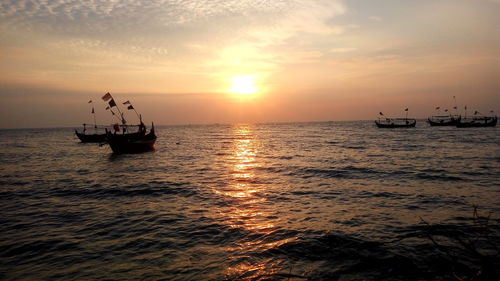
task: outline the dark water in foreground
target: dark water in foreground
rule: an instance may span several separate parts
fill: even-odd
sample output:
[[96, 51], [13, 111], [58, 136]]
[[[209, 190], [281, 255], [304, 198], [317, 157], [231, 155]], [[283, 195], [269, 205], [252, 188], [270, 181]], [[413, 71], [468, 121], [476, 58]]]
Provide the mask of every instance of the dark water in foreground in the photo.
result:
[[[134, 155], [112, 156], [109, 147], [78, 143], [71, 129], [0, 130], [0, 280], [453, 280], [461, 276], [471, 277], [481, 270], [478, 257], [452, 237], [459, 235], [478, 240], [477, 247], [481, 253], [494, 257], [486, 263], [500, 268], [494, 248], [499, 246], [500, 200], [500, 128], [432, 128], [420, 122], [415, 129], [378, 130], [371, 121], [291, 124], [187, 126], [159, 127], [156, 152]], [[472, 219], [473, 205], [479, 205], [479, 215], [491, 214], [488, 227]], [[496, 278], [494, 269], [484, 278]], [[431, 225], [422, 223], [420, 216]]]

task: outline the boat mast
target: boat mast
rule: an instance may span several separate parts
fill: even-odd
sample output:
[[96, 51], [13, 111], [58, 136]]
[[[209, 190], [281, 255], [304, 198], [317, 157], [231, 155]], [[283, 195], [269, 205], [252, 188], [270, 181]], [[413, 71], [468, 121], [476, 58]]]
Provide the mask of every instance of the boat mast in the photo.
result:
[[97, 129], [96, 116], [95, 111], [93, 106], [92, 108], [92, 112], [94, 120], [94, 128]]
[[455, 115], [458, 115], [458, 109], [457, 105], [456, 98], [457, 97], [453, 96], [454, 102]]
[[88, 104], [92, 104], [92, 110], [91, 112], [93, 116], [94, 122], [94, 128], [97, 129], [97, 125], [96, 120], [95, 110], [92, 102], [92, 99], [90, 99], [88, 103]]
[[121, 120], [122, 125], [126, 125], [126, 121], [123, 114], [114, 100], [114, 99], [108, 91], [102, 98], [105, 102], [108, 102], [109, 106], [109, 108], [114, 116], [114, 112], [110, 109], [113, 107], [116, 107], [120, 115], [121, 119], [120, 122]]
[[133, 110], [141, 123], [142, 121], [141, 117], [138, 113], [135, 108], [128, 99], [127, 101], [122, 104], [124, 105], [128, 105], [127, 108], [129, 110]]

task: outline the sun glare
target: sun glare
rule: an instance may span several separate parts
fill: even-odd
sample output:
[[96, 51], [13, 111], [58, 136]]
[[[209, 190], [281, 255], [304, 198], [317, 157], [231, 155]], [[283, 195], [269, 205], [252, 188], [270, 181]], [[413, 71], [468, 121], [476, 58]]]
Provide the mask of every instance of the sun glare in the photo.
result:
[[231, 86], [228, 91], [232, 93], [243, 95], [249, 95], [257, 93], [258, 89], [255, 84], [255, 78], [257, 78], [253, 75], [245, 75], [243, 76], [236, 76], [231, 78], [230, 80]]

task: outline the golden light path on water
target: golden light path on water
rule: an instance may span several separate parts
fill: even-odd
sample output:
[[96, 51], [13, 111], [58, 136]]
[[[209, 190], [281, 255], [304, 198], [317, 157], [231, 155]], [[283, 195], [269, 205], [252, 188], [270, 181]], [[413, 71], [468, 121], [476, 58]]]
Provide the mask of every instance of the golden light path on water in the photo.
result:
[[228, 185], [221, 189], [214, 189], [215, 193], [224, 197], [229, 201], [228, 207], [219, 210], [219, 214], [230, 227], [237, 228], [243, 228], [261, 237], [261, 239], [252, 239], [248, 241], [240, 242], [235, 246], [226, 248], [234, 265], [227, 268], [225, 274], [229, 278], [247, 279], [257, 276], [271, 276], [277, 273], [279, 262], [267, 260], [256, 263], [249, 261], [246, 257], [248, 253], [256, 251], [260, 252], [274, 248], [279, 245], [288, 242], [288, 239], [281, 241], [265, 241], [265, 237], [276, 229], [275, 225], [267, 218], [274, 215], [268, 205], [264, 207], [266, 202], [264, 184], [260, 183], [254, 170], [262, 165], [258, 162], [259, 140], [255, 137], [254, 128], [250, 125], [238, 125], [233, 128], [232, 136], [233, 141], [230, 153], [227, 158], [228, 180]]

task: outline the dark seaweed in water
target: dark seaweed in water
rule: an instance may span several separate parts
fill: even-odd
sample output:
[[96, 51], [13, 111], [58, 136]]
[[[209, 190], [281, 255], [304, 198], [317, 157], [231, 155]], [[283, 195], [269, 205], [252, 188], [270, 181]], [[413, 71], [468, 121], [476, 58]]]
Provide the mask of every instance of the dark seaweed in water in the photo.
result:
[[[158, 128], [157, 152], [143, 154], [112, 156], [108, 147], [80, 144], [69, 129], [0, 130], [0, 280], [498, 280], [499, 216], [499, 130], [495, 128], [459, 129], [453, 128], [431, 128], [419, 123], [414, 130], [379, 131], [371, 122], [331, 122], [323, 123], [242, 125], [176, 126]], [[491, 214], [487, 227], [471, 215], [473, 204], [479, 205], [481, 214]]]

